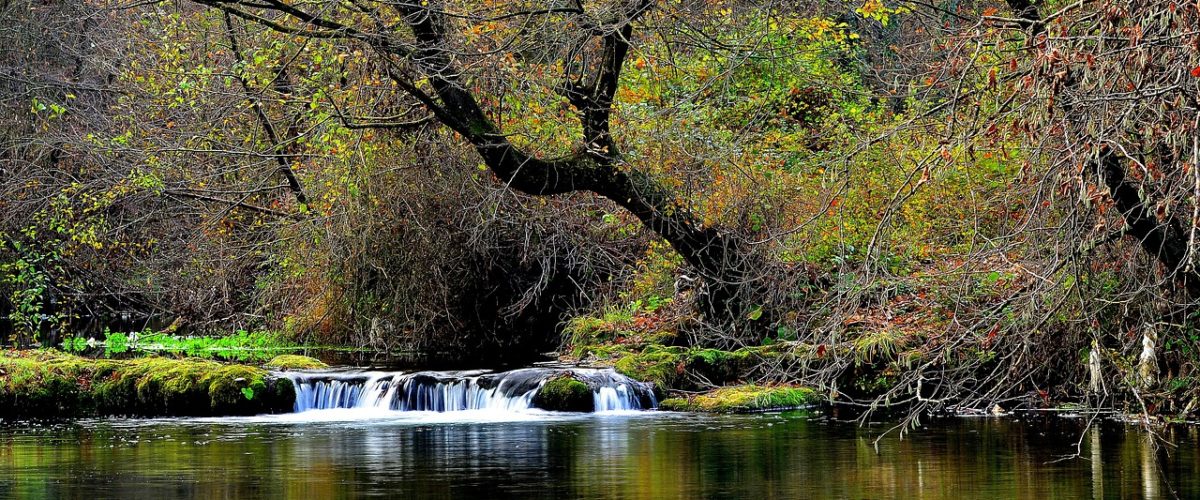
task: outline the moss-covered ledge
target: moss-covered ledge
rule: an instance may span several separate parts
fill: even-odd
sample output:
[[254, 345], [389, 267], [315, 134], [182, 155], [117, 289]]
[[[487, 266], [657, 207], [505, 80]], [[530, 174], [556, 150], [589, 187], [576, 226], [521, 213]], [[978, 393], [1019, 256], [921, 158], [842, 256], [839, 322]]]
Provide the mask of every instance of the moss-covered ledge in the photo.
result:
[[809, 388], [793, 386], [773, 386], [743, 385], [742, 386], [722, 387], [706, 393], [685, 398], [670, 398], [660, 402], [659, 409], [669, 411], [707, 412], [716, 413], [743, 413], [800, 408], [818, 403], [819, 398], [816, 392]]
[[269, 369], [282, 371], [297, 370], [311, 370], [328, 368], [327, 364], [314, 358], [306, 356], [286, 354], [277, 356], [266, 363], [264, 367]]
[[227, 364], [207, 360], [152, 357], [124, 360], [90, 359], [50, 350], [15, 351], [0, 351], [0, 420], [39, 418], [76, 418], [98, 416], [225, 416], [288, 412], [294, 407], [295, 393], [290, 381], [274, 377], [265, 369], [245, 365]]

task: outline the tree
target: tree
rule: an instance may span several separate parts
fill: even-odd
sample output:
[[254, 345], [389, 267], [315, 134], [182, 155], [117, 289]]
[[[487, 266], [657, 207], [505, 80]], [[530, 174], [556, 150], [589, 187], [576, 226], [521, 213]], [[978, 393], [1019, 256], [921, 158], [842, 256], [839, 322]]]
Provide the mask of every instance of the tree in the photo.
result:
[[[632, 43], [636, 43], [635, 27], [656, 4], [647, 0], [589, 4], [579, 2], [558, 4], [516, 3], [500, 8], [477, 2], [325, 2], [301, 5], [282, 1], [267, 2], [200, 0], [202, 4], [293, 37], [336, 40], [355, 44], [372, 57], [401, 94], [468, 142], [502, 183], [522, 193], [544, 197], [580, 191], [598, 194], [625, 208], [650, 229], [664, 238], [708, 283], [707, 311], [715, 322], [729, 322], [745, 315], [755, 262], [749, 248], [730, 232], [703, 224], [666, 184], [626, 162], [611, 125], [614, 102]], [[515, 144], [480, 100], [488, 75], [481, 71], [486, 58], [531, 60], [530, 69], [560, 71], [555, 88], [574, 108], [577, 126], [562, 128], [561, 133], [575, 135], [576, 146], [570, 154], [547, 158]], [[493, 44], [472, 43], [464, 34], [483, 26], [500, 32]], [[384, 128], [425, 121], [425, 116], [407, 117], [403, 120], [366, 121], [369, 126]], [[522, 37], [548, 37], [557, 32], [563, 40], [541, 46], [519, 43]], [[485, 99], [499, 105], [494, 94]]]
[[[1096, 367], [1118, 372], [1123, 380], [1106, 390], [1129, 390], [1148, 406], [1151, 396], [1165, 396], [1165, 389], [1143, 381], [1140, 372], [1158, 372], [1158, 366], [1126, 369], [1138, 354], [1179, 377], [1196, 369], [1193, 338], [1200, 287], [1196, 269], [1200, 195], [1196, 188], [1198, 94], [1200, 85], [1200, 40], [1195, 31], [1200, 12], [1191, 1], [1094, 0], [1074, 2], [1008, 0], [911, 5], [904, 2], [874, 2], [886, 9], [913, 7], [911, 19], [901, 19], [935, 35], [907, 47], [915, 83], [932, 111], [924, 117], [943, 125], [942, 168], [951, 168], [976, 155], [1002, 153], [1024, 163], [1010, 181], [1012, 229], [992, 236], [965, 260], [977, 266], [991, 259], [1013, 259], [1021, 264], [1012, 281], [1021, 284], [963, 327], [970, 333], [941, 348], [948, 354], [978, 347], [989, 356], [962, 367], [932, 361], [909, 373], [909, 387], [937, 378], [938, 384], [920, 397], [928, 404], [964, 397], [985, 405], [1012, 392], [1016, 384], [1078, 386], [1087, 366], [1076, 357], [1054, 354], [1088, 352]], [[1175, 346], [1169, 356], [1153, 355], [1162, 345]]]
[[[19, 0], [0, 2], [0, 108], [0, 330], [16, 334], [23, 345], [38, 339], [52, 342], [66, 323], [103, 310], [109, 305], [96, 298], [93, 278], [109, 270], [103, 263], [87, 269], [78, 264], [99, 254], [95, 246], [107, 241], [104, 224], [94, 217], [112, 204], [111, 169], [100, 168], [83, 172], [96, 158], [78, 142], [78, 129], [102, 128], [108, 121], [103, 112], [116, 96], [111, 85], [113, 45], [99, 33], [111, 32], [118, 22], [95, 15], [94, 9], [75, 1], [33, 2]], [[112, 283], [113, 296], [127, 293], [122, 287]], [[79, 200], [83, 192], [93, 196]]]

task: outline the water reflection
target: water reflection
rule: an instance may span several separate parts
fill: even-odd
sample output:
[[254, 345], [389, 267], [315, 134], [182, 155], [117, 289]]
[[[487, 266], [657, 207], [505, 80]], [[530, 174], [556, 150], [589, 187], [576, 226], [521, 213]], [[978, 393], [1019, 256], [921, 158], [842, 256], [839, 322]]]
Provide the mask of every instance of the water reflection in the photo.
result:
[[891, 426], [864, 426], [799, 415], [711, 416], [664, 414], [567, 416], [559, 414], [533, 413], [500, 418], [495, 415], [379, 415], [373, 418], [296, 421], [295, 417], [186, 421], [103, 421], [49, 428], [27, 427], [0, 429], [0, 498], [344, 498], [370, 496], [416, 498], [927, 498], [1142, 498], [1200, 497], [1195, 468], [1199, 463], [1195, 429], [1177, 429], [1166, 436], [1176, 448], [1157, 447], [1143, 434], [1111, 423], [1082, 432], [1082, 422], [1052, 417], [1035, 422], [987, 419], [957, 419], [936, 423], [904, 437], [886, 436], [875, 449], [874, 440]]
[[1101, 452], [1102, 448], [1101, 432], [1100, 427], [1093, 427], [1087, 431], [1089, 438], [1090, 458], [1092, 485], [1092, 499], [1097, 500], [1104, 498], [1104, 475], [1103, 460]]

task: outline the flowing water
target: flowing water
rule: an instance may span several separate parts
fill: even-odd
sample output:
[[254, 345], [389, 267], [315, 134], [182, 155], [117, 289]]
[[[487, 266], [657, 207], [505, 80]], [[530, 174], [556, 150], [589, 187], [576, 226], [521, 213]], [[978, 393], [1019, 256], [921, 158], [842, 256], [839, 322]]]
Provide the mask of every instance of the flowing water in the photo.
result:
[[295, 412], [329, 409], [376, 409], [400, 411], [428, 411], [439, 412], [477, 410], [521, 411], [530, 409], [533, 397], [546, 381], [568, 373], [575, 379], [586, 383], [593, 392], [593, 407], [595, 411], [641, 410], [654, 408], [658, 405], [650, 384], [641, 383], [608, 369], [566, 368], [527, 368], [498, 373], [483, 371], [418, 372], [322, 371], [303, 373], [280, 373], [292, 379], [297, 395]]
[[1100, 421], [1087, 428], [1084, 418], [1046, 415], [941, 419], [903, 436], [885, 433], [894, 423], [862, 425], [828, 414], [801, 412], [718, 416], [635, 410], [649, 403], [641, 385], [605, 371], [580, 371], [575, 374], [593, 386], [599, 412], [583, 415], [529, 409], [530, 394], [551, 374], [540, 369], [501, 373], [471, 372], [434, 373], [328, 372], [293, 376], [303, 395], [295, 413], [245, 418], [135, 420], [109, 419], [52, 425], [18, 424], [0, 428], [0, 498], [406, 498], [751, 498], [757, 500], [795, 498], [1200, 498], [1200, 452], [1196, 427], [1177, 427], [1164, 432], [1165, 447], [1129, 425]]

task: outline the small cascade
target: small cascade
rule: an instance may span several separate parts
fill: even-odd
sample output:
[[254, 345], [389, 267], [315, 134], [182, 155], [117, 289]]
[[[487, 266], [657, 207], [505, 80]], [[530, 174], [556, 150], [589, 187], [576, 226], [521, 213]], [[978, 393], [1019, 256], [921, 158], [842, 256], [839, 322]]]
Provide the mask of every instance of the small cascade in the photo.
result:
[[282, 372], [277, 375], [291, 379], [296, 389], [295, 412], [323, 409], [343, 409], [356, 408], [401, 411], [423, 411], [444, 412], [474, 410], [516, 411], [530, 409], [536, 393], [547, 380], [569, 373], [576, 379], [587, 384], [593, 393], [594, 411], [638, 410], [656, 408], [657, 404], [651, 385], [633, 380], [610, 369], [562, 368], [528, 368], [498, 373], [482, 371], [439, 372], [427, 371], [409, 373], [348, 371]]

